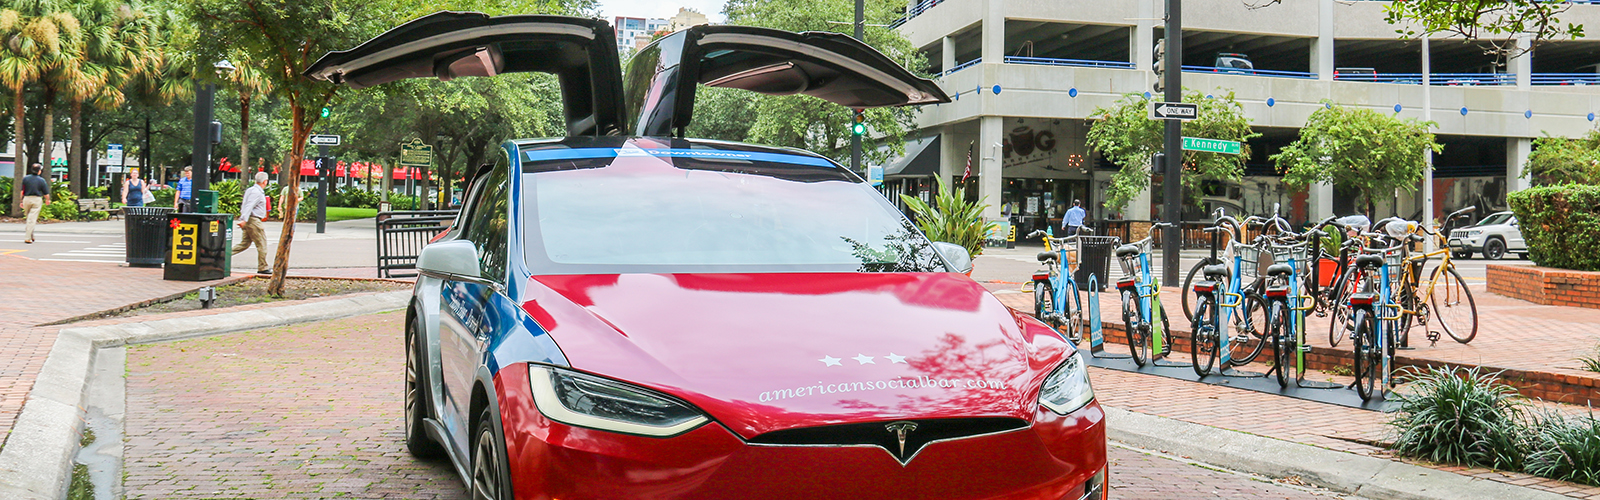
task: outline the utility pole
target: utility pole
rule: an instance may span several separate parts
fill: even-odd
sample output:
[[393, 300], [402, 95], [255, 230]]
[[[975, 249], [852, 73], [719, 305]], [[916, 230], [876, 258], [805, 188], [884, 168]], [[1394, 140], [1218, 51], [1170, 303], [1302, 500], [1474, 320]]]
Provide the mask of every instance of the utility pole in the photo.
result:
[[[863, 178], [868, 176], [862, 165], [862, 141], [861, 134], [855, 133], [853, 128], [851, 143], [851, 169], [856, 172], [861, 174]], [[857, 40], [864, 41], [864, 0], [855, 0], [854, 31], [854, 36]]]
[[[1183, 286], [1179, 281], [1182, 195], [1181, 187], [1182, 159], [1182, 120], [1165, 120], [1164, 147], [1166, 166], [1163, 184], [1164, 188], [1163, 221], [1172, 224], [1162, 235], [1163, 249], [1163, 273], [1162, 284], [1166, 286]], [[1183, 47], [1181, 15], [1181, 0], [1166, 0], [1164, 83], [1165, 102], [1182, 102], [1183, 96], [1181, 78]]]
[[194, 122], [191, 163], [193, 169], [191, 181], [191, 190], [197, 207], [201, 191], [210, 190], [209, 170], [211, 157], [211, 123], [213, 119], [215, 83], [196, 81], [195, 86], [196, 96], [194, 108]]

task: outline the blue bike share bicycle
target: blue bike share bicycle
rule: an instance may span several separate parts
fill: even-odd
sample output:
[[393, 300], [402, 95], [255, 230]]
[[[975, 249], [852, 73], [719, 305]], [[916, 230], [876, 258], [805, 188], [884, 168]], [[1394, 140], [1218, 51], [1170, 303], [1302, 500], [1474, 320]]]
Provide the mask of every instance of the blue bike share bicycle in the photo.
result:
[[[1148, 253], [1155, 234], [1160, 230], [1173, 225], [1169, 223], [1153, 223], [1150, 228], [1150, 235], [1141, 240], [1117, 247], [1114, 252], [1125, 276], [1116, 285], [1122, 300], [1122, 316], [1133, 360], [1140, 367], [1153, 362], [1156, 356], [1164, 356], [1170, 353], [1170, 329], [1167, 318], [1161, 308], [1159, 283], [1152, 277]], [[1159, 331], [1153, 327], [1159, 322]]]

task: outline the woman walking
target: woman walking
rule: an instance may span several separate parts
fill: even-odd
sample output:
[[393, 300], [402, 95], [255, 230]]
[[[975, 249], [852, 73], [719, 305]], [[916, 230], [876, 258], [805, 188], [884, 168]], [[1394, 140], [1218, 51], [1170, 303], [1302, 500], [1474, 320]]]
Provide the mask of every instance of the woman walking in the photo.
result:
[[130, 169], [127, 178], [123, 184], [122, 189], [122, 203], [127, 206], [141, 207], [145, 205], [146, 201], [151, 199], [150, 192], [150, 188], [149, 183], [140, 178], [140, 173], [138, 169]]

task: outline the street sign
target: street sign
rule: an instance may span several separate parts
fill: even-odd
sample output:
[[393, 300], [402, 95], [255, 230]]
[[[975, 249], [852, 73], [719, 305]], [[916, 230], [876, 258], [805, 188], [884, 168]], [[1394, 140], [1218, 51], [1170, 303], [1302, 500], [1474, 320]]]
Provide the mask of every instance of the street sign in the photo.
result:
[[322, 176], [330, 176], [335, 174], [336, 164], [336, 159], [332, 157], [318, 157], [314, 159], [317, 175]]
[[430, 167], [433, 154], [432, 146], [424, 143], [419, 139], [412, 139], [410, 142], [401, 144], [401, 153], [399, 161], [400, 165], [411, 167]]
[[884, 180], [884, 170], [882, 165], [873, 165], [868, 167], [868, 179], [872, 186], [879, 186], [883, 184]]
[[106, 157], [102, 164], [107, 165], [124, 166], [123, 151], [123, 144], [108, 144], [107, 147]]
[[1241, 154], [1241, 143], [1234, 141], [1189, 137], [1183, 137], [1182, 150], [1238, 155]]
[[1198, 117], [1198, 105], [1193, 103], [1184, 103], [1152, 102], [1149, 116], [1151, 119], [1170, 120], [1192, 120]]
[[319, 134], [309, 136], [309, 144], [319, 146], [340, 146], [342, 137], [339, 135]]

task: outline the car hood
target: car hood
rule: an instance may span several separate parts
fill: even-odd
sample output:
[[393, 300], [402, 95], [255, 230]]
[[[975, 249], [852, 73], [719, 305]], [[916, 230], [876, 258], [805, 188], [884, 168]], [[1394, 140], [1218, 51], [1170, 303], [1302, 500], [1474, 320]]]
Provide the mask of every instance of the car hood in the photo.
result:
[[967, 276], [951, 273], [813, 273], [805, 274], [643, 274], [539, 276], [530, 280], [523, 307], [554, 337], [573, 368], [650, 387], [685, 399], [745, 438], [781, 429], [842, 423], [913, 418], [976, 417], [1012, 417], [1031, 421], [1037, 406], [1037, 390], [1043, 378], [1072, 350], [1052, 329], [1012, 311]]

